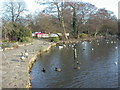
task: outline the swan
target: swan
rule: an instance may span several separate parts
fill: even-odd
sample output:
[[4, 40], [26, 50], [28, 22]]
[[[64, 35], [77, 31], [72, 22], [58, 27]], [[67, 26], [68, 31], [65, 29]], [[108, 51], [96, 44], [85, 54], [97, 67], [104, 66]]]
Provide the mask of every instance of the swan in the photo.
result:
[[57, 68], [56, 66], [55, 71], [60, 72], [63, 70], [61, 68]]
[[59, 46], [59, 49], [62, 49], [63, 47], [64, 46]]
[[22, 54], [20, 58], [22, 60], [26, 59], [25, 58], [24, 54], [22, 53], [24, 52], [21, 52]]
[[119, 47], [114, 47], [117, 49]]

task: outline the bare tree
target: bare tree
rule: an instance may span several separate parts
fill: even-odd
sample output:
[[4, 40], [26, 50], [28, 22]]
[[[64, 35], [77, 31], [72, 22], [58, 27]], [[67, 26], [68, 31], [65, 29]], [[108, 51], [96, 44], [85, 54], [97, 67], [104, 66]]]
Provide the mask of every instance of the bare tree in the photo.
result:
[[3, 2], [3, 8], [4, 6], [3, 11], [3, 20], [5, 20], [15, 22], [19, 21], [22, 16], [24, 12], [25, 10], [26, 12], [25, 3], [26, 2], [21, 1], [23, 2], [20, 2], [16, 1], [16, 2], [12, 0], [7, 1], [9, 2]]

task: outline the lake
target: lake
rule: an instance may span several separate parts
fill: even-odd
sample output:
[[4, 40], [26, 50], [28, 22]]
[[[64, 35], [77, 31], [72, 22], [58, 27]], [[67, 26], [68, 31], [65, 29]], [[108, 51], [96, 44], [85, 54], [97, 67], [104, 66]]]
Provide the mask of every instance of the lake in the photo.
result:
[[[57, 46], [50, 51], [38, 57], [36, 62], [33, 67], [31, 73], [30, 72], [31, 78], [32, 88], [117, 88], [118, 86], [118, 51], [120, 44], [118, 44], [118, 40], [115, 38], [110, 38], [106, 39], [102, 39], [94, 40], [91, 42], [86, 41], [78, 43], [77, 43], [76, 47], [78, 56], [78, 60], [79, 64], [75, 64], [74, 61], [74, 52], [72, 46], [74, 44], [69, 44], [60, 49], [59, 48], [58, 46]], [[55, 71], [55, 67], [61, 68], [62, 70], [61, 72], [57, 72]], [[74, 69], [74, 67], [75, 65], [80, 67], [80, 69]], [[46, 71], [45, 73], [41, 71], [43, 67]]]

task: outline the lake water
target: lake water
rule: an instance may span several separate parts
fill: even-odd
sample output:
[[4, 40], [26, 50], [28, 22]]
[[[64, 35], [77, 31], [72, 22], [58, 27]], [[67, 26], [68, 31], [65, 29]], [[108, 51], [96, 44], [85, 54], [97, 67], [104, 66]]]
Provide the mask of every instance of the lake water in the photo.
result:
[[[70, 44], [60, 50], [58, 47], [53, 48], [50, 52], [38, 57], [36, 62], [32, 69], [31, 73], [31, 79], [32, 87], [35, 88], [117, 88], [118, 86], [118, 48], [119, 50], [118, 42], [119, 41], [114, 38], [111, 38], [107, 39], [103, 39], [95, 40], [91, 42], [86, 42], [88, 41], [78, 43], [77, 46], [78, 58], [79, 64], [76, 66], [80, 66], [80, 69], [74, 69], [74, 54], [73, 49]], [[55, 67], [58, 67], [62, 69], [62, 71], [61, 72], [57, 72], [55, 71]], [[46, 71], [45, 73], [41, 71], [43, 67]], [[92, 49], [93, 47], [93, 51]]]

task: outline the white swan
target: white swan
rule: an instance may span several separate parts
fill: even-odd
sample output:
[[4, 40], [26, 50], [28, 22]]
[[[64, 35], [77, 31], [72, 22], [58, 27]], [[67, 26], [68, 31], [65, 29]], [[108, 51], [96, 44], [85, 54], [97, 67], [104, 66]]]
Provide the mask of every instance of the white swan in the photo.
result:
[[63, 47], [64, 46], [59, 46], [59, 49], [62, 49]]

